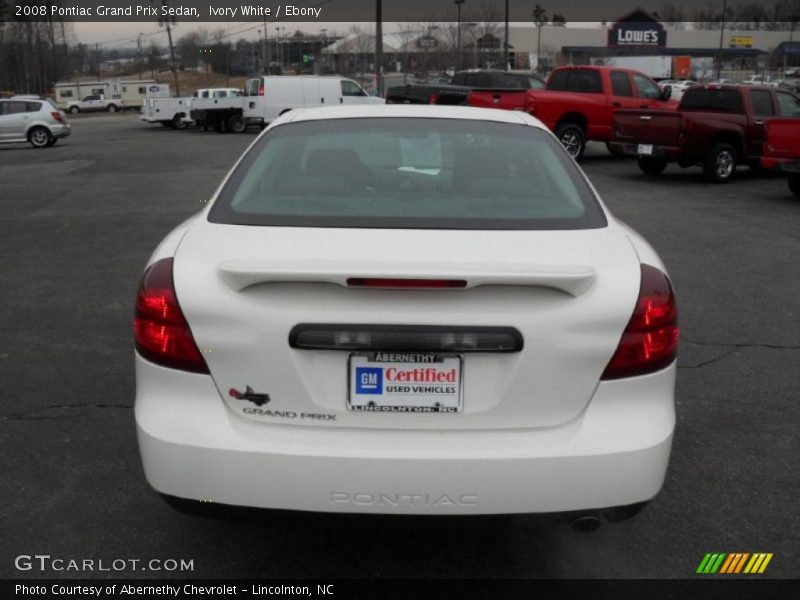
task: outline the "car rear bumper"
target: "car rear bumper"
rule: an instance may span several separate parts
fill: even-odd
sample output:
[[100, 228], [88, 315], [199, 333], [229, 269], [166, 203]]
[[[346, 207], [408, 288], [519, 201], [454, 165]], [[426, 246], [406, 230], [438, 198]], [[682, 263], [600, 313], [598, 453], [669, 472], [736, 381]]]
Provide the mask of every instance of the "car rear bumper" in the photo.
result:
[[769, 157], [761, 157], [760, 161], [762, 168], [769, 170], [773, 170], [791, 173], [800, 172], [800, 159]]
[[71, 135], [71, 126], [68, 124], [65, 125], [53, 126], [50, 128], [52, 136], [55, 138], [62, 138], [67, 137]]
[[272, 425], [242, 420], [224, 405], [210, 377], [158, 367], [136, 355], [137, 389], [135, 415], [141, 455], [147, 480], [158, 492], [183, 498], [243, 506], [314, 511], [413, 514], [489, 514], [555, 512], [612, 507], [647, 501], [659, 492], [666, 473], [675, 421], [674, 404], [675, 364], [652, 375], [600, 383], [588, 408], [573, 422], [554, 428], [484, 431], [363, 430], [331, 426]]
[[[659, 145], [655, 144], [646, 144], [615, 142], [611, 142], [611, 145], [619, 150], [626, 155], [640, 157], [644, 157], [663, 158], [669, 160], [676, 160], [685, 154], [684, 150], [680, 147]], [[652, 152], [648, 154], [640, 152], [640, 145], [652, 146]]]

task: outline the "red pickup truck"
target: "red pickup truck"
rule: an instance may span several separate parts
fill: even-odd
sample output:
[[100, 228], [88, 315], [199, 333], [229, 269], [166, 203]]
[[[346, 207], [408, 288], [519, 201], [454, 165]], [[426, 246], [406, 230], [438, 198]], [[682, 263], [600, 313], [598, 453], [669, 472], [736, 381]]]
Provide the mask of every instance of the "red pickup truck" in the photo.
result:
[[597, 66], [572, 66], [555, 68], [551, 73], [543, 90], [504, 91], [500, 90], [477, 90], [470, 93], [468, 101], [469, 106], [525, 111], [536, 117], [552, 130], [573, 157], [579, 159], [583, 154], [587, 140], [610, 142], [613, 138], [612, 116], [615, 111], [622, 108], [652, 108], [673, 109], [677, 107], [677, 102], [669, 100], [670, 91], [662, 91], [654, 81], [640, 72], [621, 68]]
[[730, 181], [738, 165], [748, 165], [754, 169], [760, 169], [764, 142], [764, 125], [769, 119], [776, 116], [800, 116], [800, 100], [791, 92], [774, 88], [728, 85], [692, 86], [683, 96], [677, 110], [669, 111], [643, 110], [618, 110], [614, 117], [616, 147], [625, 153], [639, 157], [639, 168], [647, 175], [659, 175], [671, 161], [682, 167], [701, 165], [708, 180], [720, 183]]
[[764, 145], [764, 152], [761, 158], [761, 164], [764, 169], [773, 170], [786, 173], [789, 190], [797, 197], [800, 197], [800, 118], [776, 118], [768, 121], [765, 126]]

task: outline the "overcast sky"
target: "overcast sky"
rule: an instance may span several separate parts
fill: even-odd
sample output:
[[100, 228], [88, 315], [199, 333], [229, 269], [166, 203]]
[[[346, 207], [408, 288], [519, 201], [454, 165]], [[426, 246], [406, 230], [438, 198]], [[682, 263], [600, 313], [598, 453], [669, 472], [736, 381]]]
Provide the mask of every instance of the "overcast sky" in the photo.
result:
[[[131, 38], [141, 33], [147, 34], [142, 43], [149, 46], [151, 38], [161, 45], [167, 45], [166, 30], [159, 27], [157, 23], [150, 21], [146, 22], [77, 22], [73, 24], [78, 42], [88, 44], [112, 42], [124, 38]], [[175, 40], [190, 31], [201, 28], [206, 28], [212, 31], [220, 28], [229, 30], [233, 34], [228, 40], [235, 41], [241, 38], [256, 39], [260, 37], [260, 22], [251, 22], [227, 23], [221, 22], [204, 22], [188, 24], [179, 22], [173, 34]], [[360, 25], [365, 28], [371, 28], [374, 23], [321, 22], [317, 23], [282, 21], [280, 26], [287, 28], [290, 33], [298, 29], [309, 34], [319, 33], [325, 27], [329, 36], [337, 32], [344, 35], [352, 25]], [[568, 24], [569, 27], [598, 27], [599, 23], [577, 22]], [[123, 43], [110, 43], [109, 46], [124, 46], [135, 47], [137, 41], [133, 39]], [[397, 29], [390, 23], [385, 23], [383, 33], [390, 33]], [[533, 27], [531, 22], [511, 23], [516, 27]], [[271, 37], [276, 33], [274, 25], [269, 25], [267, 34]]]

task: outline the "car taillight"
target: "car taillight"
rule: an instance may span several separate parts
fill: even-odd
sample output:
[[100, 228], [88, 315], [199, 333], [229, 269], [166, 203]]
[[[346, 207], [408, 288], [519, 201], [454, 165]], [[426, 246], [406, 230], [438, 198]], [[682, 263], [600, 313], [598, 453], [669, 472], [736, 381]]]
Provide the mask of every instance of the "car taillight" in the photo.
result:
[[432, 93], [429, 97], [429, 104], [433, 105], [438, 104], [439, 99], [438, 95]]
[[614, 355], [602, 375], [602, 379], [607, 380], [641, 375], [659, 370], [671, 364], [676, 359], [679, 333], [676, 302], [670, 281], [664, 273], [650, 265], [642, 264], [640, 289], [635, 308], [624, 332]]
[[51, 117], [57, 121], [62, 122], [62, 116], [60, 112], [51, 112]]
[[173, 280], [173, 258], [166, 258], [153, 263], [143, 274], [137, 296], [134, 324], [135, 345], [137, 350], [142, 357], [162, 366], [199, 373], [209, 373], [206, 363], [195, 342], [188, 324], [177, 301]]
[[265, 86], [263, 85], [262, 84], [259, 88], [258, 92], [258, 96], [264, 96], [265, 94]]

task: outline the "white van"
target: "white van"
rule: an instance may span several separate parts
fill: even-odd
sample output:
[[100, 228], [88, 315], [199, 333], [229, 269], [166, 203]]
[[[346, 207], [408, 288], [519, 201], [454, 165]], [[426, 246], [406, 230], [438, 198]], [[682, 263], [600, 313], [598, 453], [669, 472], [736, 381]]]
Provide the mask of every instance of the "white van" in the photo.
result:
[[245, 86], [246, 102], [244, 116], [248, 123], [268, 124], [282, 114], [295, 108], [357, 104], [381, 104], [385, 102], [382, 98], [370, 96], [354, 80], [333, 76], [261, 76], [247, 81]]

